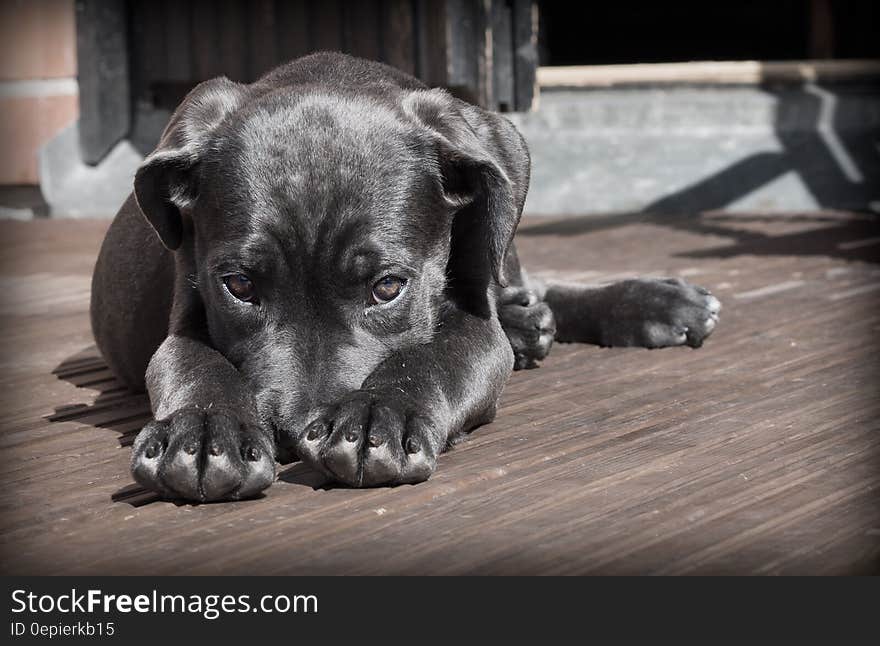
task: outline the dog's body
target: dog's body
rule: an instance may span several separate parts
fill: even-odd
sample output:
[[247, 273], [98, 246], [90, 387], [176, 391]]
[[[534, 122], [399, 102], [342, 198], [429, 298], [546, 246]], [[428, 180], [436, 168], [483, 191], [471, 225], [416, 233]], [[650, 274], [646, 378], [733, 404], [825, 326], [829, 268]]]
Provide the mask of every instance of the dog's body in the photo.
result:
[[599, 288], [528, 284], [511, 244], [528, 189], [529, 159], [525, 143], [508, 120], [455, 99], [387, 66], [323, 52], [280, 67], [250, 86], [215, 78], [196, 87], [174, 114], [158, 146], [136, 174], [135, 189], [110, 227], [94, 273], [91, 316], [96, 340], [112, 370], [131, 387], [148, 389], [155, 419], [137, 436], [131, 470], [138, 482], [169, 497], [210, 500], [248, 497], [267, 487], [274, 478], [274, 460], [301, 459], [335, 479], [356, 486], [419, 482], [433, 473], [438, 454], [459, 435], [493, 419], [498, 398], [512, 368], [531, 367], [546, 356], [553, 339], [611, 345], [698, 346], [713, 329], [720, 305], [707, 291], [676, 280], [634, 280]]

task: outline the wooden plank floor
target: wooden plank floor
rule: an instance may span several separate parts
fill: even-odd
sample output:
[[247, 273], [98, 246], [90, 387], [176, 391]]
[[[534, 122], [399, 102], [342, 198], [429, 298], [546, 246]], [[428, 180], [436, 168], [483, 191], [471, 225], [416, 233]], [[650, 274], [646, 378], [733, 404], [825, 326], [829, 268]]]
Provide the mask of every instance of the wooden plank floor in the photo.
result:
[[712, 288], [724, 303], [720, 327], [702, 349], [640, 350], [558, 345], [541, 369], [514, 374], [505, 392], [497, 419], [441, 459], [439, 472], [426, 484], [369, 490], [322, 487], [324, 480], [301, 464], [282, 468], [276, 482], [260, 500], [196, 506], [162, 502], [133, 486], [127, 469], [131, 439], [148, 417], [147, 400], [121, 391], [94, 350], [87, 317], [90, 272], [106, 222], [0, 223], [0, 260], [6, 297], [2, 299], [0, 531], [3, 573], [446, 573], [866, 573], [880, 568], [880, 364], [880, 229], [870, 216], [847, 213], [813, 213], [780, 216], [707, 214], [691, 218], [616, 217], [525, 222], [519, 235], [520, 254], [532, 272], [550, 278], [598, 282], [639, 274], [681, 276]]

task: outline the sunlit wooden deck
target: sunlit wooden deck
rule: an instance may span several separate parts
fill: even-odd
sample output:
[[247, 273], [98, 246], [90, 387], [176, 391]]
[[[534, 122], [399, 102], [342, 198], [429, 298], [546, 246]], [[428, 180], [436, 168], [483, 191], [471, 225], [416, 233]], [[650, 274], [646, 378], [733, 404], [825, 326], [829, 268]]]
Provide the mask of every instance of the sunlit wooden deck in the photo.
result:
[[676, 275], [710, 287], [725, 303], [719, 328], [702, 349], [637, 350], [558, 345], [540, 370], [515, 373], [504, 395], [497, 419], [442, 458], [438, 474], [422, 485], [368, 490], [323, 487], [324, 479], [300, 464], [280, 469], [276, 484], [259, 500], [198, 506], [162, 502], [133, 485], [128, 472], [129, 444], [149, 416], [146, 397], [129, 395], [117, 385], [94, 350], [88, 322], [89, 279], [105, 221], [0, 222], [0, 250], [5, 297], [0, 302], [2, 349], [0, 376], [0, 545], [3, 573], [286, 573], [866, 573], [880, 570], [880, 231], [876, 218], [846, 212], [782, 216], [707, 214], [686, 218], [616, 217], [526, 221], [519, 235], [520, 256], [534, 274], [593, 283], [638, 274]]

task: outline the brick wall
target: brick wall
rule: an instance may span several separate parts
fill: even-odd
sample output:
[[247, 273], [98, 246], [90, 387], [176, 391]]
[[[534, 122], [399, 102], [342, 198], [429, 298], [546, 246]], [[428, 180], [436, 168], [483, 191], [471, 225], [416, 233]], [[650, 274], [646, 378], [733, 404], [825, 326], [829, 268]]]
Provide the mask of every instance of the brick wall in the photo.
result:
[[37, 155], [39, 148], [60, 130], [76, 120], [78, 113], [78, 96], [76, 80], [76, 41], [74, 0], [0, 0], [0, 141], [2, 145], [0, 156], [0, 184], [38, 184]]

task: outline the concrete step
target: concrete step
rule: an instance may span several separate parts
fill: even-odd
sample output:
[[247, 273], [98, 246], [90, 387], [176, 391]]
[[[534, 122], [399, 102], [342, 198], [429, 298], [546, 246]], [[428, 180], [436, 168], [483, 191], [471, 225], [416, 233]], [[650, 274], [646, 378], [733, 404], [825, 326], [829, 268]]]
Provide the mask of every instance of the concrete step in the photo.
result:
[[782, 211], [836, 208], [880, 211], [880, 90], [871, 86], [803, 84], [773, 87], [727, 86], [558, 90], [542, 89], [539, 107], [532, 113], [510, 115], [531, 146], [533, 172], [526, 212], [532, 215], [561, 215], [573, 213], [660, 212], [689, 212], [712, 209]]
[[[532, 179], [525, 213], [552, 216], [589, 213], [653, 212], [690, 213], [713, 209], [735, 211], [798, 211], [825, 208], [880, 211], [880, 89], [865, 85], [785, 85], [775, 87], [733, 86], [634, 87], [619, 89], [542, 90], [538, 108], [530, 113], [509, 115], [528, 141], [532, 156]], [[139, 116], [132, 139], [121, 142], [98, 166], [88, 166], [79, 159], [75, 124], [58, 135], [39, 153], [42, 191], [54, 217], [112, 216], [130, 191], [133, 175], [144, 153], [149, 151], [168, 115], [156, 113], [153, 118]], [[0, 212], [0, 217], [21, 216], [18, 212]]]

